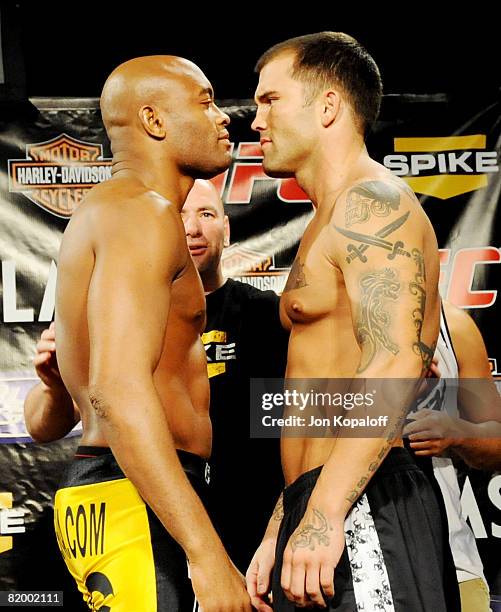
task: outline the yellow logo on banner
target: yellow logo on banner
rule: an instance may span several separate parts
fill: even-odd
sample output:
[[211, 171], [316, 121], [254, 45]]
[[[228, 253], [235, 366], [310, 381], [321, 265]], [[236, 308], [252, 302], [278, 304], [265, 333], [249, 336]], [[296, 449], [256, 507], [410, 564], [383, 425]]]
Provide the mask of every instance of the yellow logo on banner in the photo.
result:
[[[3, 509], [12, 509], [13, 497], [12, 493], [0, 492], [0, 514]], [[0, 554], [12, 549], [13, 545], [13, 540], [12, 536], [0, 536]]]
[[496, 151], [486, 151], [486, 136], [477, 134], [469, 136], [394, 138], [394, 146], [395, 154], [385, 156], [384, 165], [406, 181], [415, 192], [439, 198], [446, 199], [486, 187], [488, 182], [487, 174], [499, 171]]

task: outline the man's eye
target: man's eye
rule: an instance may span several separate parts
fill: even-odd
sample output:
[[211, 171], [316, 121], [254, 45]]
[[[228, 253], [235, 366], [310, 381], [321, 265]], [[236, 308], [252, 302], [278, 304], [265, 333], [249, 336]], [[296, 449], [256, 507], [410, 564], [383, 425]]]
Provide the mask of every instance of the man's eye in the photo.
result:
[[212, 216], [212, 214], [208, 212], [203, 212], [202, 215], [203, 217], [208, 218], [206, 217], [211, 218]]

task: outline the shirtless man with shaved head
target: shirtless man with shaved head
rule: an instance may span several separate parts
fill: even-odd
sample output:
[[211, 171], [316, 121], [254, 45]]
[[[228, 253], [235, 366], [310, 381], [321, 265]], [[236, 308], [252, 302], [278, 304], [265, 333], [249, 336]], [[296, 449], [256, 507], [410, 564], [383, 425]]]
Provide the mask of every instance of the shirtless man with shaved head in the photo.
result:
[[55, 526], [61, 552], [89, 607], [117, 612], [192, 611], [199, 605], [204, 612], [250, 611], [251, 607], [241, 578], [227, 555], [207, 515], [202, 501], [206, 491], [206, 461], [211, 451], [211, 425], [208, 411], [209, 393], [205, 354], [200, 335], [205, 323], [204, 291], [188, 250], [180, 210], [196, 178], [209, 178], [226, 169], [230, 163], [229, 118], [215, 105], [212, 86], [200, 69], [190, 61], [172, 56], [152, 56], [130, 60], [114, 70], [106, 82], [101, 97], [102, 116], [114, 153], [112, 179], [93, 188], [67, 226], [60, 249], [56, 309], [59, 366], [63, 381], [80, 410], [84, 433], [77, 454], [64, 476], [55, 501]]

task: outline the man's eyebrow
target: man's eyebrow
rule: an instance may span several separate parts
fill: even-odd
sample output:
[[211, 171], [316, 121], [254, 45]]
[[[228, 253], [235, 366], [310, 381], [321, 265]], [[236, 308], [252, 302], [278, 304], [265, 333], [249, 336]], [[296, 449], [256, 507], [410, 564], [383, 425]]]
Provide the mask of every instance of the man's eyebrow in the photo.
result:
[[205, 87], [207, 88], [202, 88], [199, 93], [199, 96], [208, 95], [212, 98], [214, 97], [214, 93], [212, 87]]
[[197, 211], [202, 211], [207, 210], [215, 212], [217, 211], [217, 207], [211, 204], [206, 204], [208, 205], [202, 205], [197, 208]]
[[254, 97], [257, 102], [262, 102], [268, 99], [272, 96], [278, 95], [278, 92], [275, 90], [270, 90], [260, 93]]

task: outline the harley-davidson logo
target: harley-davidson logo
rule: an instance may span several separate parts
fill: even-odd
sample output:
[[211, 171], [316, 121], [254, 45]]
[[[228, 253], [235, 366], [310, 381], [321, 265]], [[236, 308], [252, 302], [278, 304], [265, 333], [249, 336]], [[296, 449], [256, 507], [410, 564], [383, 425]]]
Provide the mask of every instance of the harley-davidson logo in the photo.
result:
[[26, 145], [26, 158], [9, 160], [9, 191], [21, 193], [37, 205], [60, 217], [69, 218], [85, 195], [93, 186], [106, 180], [111, 177], [111, 159], [103, 159], [102, 145], [80, 141], [66, 134], [62, 134], [48, 141]]

